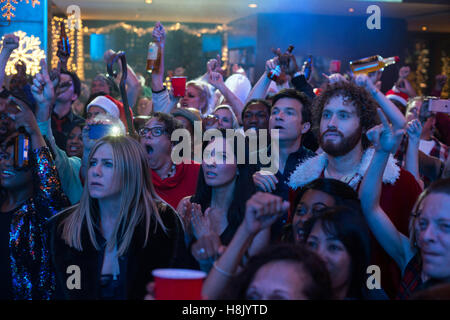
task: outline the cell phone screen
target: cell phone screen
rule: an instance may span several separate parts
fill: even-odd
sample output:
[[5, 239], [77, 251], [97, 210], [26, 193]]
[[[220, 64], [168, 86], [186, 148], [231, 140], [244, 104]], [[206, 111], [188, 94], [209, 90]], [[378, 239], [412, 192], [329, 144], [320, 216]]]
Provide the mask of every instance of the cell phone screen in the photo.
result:
[[450, 114], [450, 100], [438, 99], [433, 99], [431, 100], [430, 101], [430, 105], [429, 110], [433, 112], [438, 112]]

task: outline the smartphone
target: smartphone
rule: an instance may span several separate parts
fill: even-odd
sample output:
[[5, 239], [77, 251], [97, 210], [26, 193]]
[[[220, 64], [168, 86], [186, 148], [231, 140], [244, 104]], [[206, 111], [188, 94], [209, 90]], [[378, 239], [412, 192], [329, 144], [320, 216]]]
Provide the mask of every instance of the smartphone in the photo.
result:
[[30, 141], [28, 137], [23, 133], [22, 132], [15, 138], [14, 151], [14, 166], [16, 169], [20, 169], [28, 166], [29, 162], [29, 157]]
[[448, 98], [447, 100], [441, 99], [431, 99], [430, 101], [429, 110], [433, 112], [438, 112], [450, 114], [450, 101]]
[[91, 124], [93, 125], [89, 125], [89, 138], [95, 140], [100, 139], [105, 136], [109, 134], [112, 130], [113, 125], [111, 124]]

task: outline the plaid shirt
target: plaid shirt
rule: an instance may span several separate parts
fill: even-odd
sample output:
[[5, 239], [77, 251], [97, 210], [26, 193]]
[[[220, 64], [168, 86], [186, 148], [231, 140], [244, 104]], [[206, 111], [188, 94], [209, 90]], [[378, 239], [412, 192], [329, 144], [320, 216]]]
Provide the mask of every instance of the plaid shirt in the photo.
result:
[[[435, 157], [439, 159], [443, 162], [445, 163], [448, 156], [448, 151], [449, 147], [446, 145], [442, 143], [436, 138], [432, 136], [431, 138], [435, 143], [434, 147], [432, 149], [429, 154], [431, 156]], [[404, 167], [405, 163], [405, 157], [408, 144], [408, 139], [407, 135], [404, 135], [401, 142], [397, 152], [394, 157], [398, 160], [398, 164], [402, 167]]]
[[435, 144], [431, 151], [429, 155], [440, 159], [441, 161], [445, 163], [448, 156], [448, 146], [440, 142], [439, 140], [432, 136], [431, 138], [435, 143]]
[[396, 298], [396, 300], [405, 300], [409, 298], [416, 290], [422, 283], [421, 274], [421, 265], [418, 253], [408, 263], [405, 269]]

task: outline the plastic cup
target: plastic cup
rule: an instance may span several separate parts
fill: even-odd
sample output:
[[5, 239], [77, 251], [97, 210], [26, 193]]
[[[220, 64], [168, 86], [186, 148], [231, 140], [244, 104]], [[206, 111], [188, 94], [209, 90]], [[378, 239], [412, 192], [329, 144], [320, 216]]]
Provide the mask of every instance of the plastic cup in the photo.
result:
[[341, 61], [339, 60], [332, 60], [330, 63], [330, 72], [333, 73], [340, 73], [341, 65]]
[[196, 270], [184, 269], [154, 269], [152, 273], [155, 283], [155, 300], [202, 300], [201, 293], [203, 282], [207, 275], [205, 272]]
[[182, 97], [185, 95], [186, 87], [186, 82], [187, 78], [184, 76], [175, 76], [171, 78], [171, 80], [173, 91], [175, 97]]

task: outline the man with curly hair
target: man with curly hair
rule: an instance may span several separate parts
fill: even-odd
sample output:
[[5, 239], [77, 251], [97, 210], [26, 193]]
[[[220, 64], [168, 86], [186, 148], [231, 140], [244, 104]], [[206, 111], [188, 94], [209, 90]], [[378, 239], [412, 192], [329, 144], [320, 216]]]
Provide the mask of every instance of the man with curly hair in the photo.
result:
[[[381, 108], [391, 122], [394, 130], [402, 129], [405, 124], [405, 119], [395, 106], [374, 86], [367, 76], [359, 76], [355, 80], [360, 86], [347, 82], [338, 82], [331, 85], [313, 102], [313, 120], [321, 148], [323, 152], [316, 157], [306, 160], [298, 166], [289, 178], [289, 185], [292, 190], [290, 198], [302, 187], [308, 183], [318, 178], [331, 178], [344, 181], [357, 191], [374, 153], [366, 136], [368, 130], [379, 123], [377, 112], [377, 108]], [[395, 225], [403, 234], [408, 234], [408, 218], [415, 201], [422, 190], [412, 175], [399, 167], [391, 155], [383, 177], [383, 186], [381, 200], [381, 205]], [[382, 283], [387, 293], [394, 294], [400, 279], [400, 273], [395, 264], [380, 248], [375, 254], [374, 264], [380, 266], [382, 273]]]

